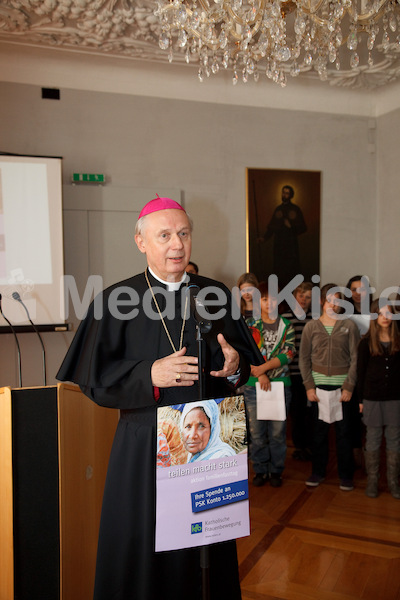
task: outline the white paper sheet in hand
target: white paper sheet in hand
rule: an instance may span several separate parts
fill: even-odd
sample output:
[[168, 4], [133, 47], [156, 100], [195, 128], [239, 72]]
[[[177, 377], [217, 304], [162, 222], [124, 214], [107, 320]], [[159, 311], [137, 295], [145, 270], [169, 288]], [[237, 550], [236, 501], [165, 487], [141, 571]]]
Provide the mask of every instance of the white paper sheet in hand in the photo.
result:
[[271, 382], [271, 391], [266, 391], [262, 390], [259, 383], [257, 381], [256, 386], [257, 412], [257, 420], [263, 420], [286, 421], [286, 414], [284, 390], [284, 386], [283, 382]]
[[318, 405], [318, 418], [323, 421], [330, 424], [334, 422], [343, 420], [343, 413], [342, 404], [340, 401], [341, 393], [341, 389], [329, 391], [316, 388], [316, 394], [319, 400]]

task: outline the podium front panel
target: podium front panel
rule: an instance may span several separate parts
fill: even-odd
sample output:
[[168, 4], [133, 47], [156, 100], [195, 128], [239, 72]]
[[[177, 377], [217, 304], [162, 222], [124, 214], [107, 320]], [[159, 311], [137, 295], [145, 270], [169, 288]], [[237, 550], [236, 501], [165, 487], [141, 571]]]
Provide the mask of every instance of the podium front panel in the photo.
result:
[[68, 384], [40, 388], [0, 389], [0, 600], [90, 600], [93, 592], [97, 542], [103, 491], [110, 451], [119, 416], [118, 411], [97, 406], [75, 386]]
[[60, 587], [60, 563], [59, 476], [57, 387], [14, 390], [12, 396], [13, 482], [14, 512], [13, 524], [14, 530], [14, 593], [16, 598], [23, 600], [58, 600]]

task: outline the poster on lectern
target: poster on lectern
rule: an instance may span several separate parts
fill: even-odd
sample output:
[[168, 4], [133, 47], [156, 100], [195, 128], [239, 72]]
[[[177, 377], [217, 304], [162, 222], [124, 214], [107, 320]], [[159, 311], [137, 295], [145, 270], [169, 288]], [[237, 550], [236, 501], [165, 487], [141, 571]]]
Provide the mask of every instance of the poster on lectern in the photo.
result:
[[246, 422], [243, 395], [223, 398], [196, 401], [179, 405], [159, 407], [157, 411], [156, 502], [156, 552], [201, 546], [243, 537], [250, 535]]

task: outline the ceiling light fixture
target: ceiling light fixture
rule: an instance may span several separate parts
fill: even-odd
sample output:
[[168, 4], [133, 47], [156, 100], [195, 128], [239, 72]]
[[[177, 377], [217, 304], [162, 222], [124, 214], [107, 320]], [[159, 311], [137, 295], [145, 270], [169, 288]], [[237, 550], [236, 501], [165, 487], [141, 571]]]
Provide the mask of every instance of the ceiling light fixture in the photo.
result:
[[174, 57], [174, 51], [183, 52], [187, 62], [199, 62], [198, 77], [200, 81], [221, 70], [231, 68], [233, 85], [240, 80], [246, 82], [251, 78], [257, 81], [263, 70], [267, 77], [283, 87], [287, 85], [287, 75], [294, 77], [313, 68], [323, 82], [330, 79], [334, 84], [335, 73], [348, 72], [350, 80], [353, 72], [362, 70], [370, 72], [380, 68], [387, 57], [400, 54], [400, 0], [217, 0], [158, 0], [155, 13], [161, 24], [159, 47], [168, 52], [170, 63]]

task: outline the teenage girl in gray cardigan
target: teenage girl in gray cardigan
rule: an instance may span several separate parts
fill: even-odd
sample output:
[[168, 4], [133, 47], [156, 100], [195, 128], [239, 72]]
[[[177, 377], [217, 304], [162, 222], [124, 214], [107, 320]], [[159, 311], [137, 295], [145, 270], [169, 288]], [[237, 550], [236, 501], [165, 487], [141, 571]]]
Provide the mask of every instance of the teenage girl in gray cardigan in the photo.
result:
[[335, 422], [337, 464], [341, 490], [350, 492], [353, 488], [354, 461], [353, 457], [351, 423], [351, 400], [356, 381], [357, 348], [359, 341], [359, 332], [355, 323], [349, 319], [338, 319], [340, 307], [337, 302], [341, 295], [332, 289], [339, 287], [335, 284], [327, 284], [321, 288], [321, 303], [322, 313], [319, 319], [310, 321], [304, 328], [300, 346], [299, 365], [308, 400], [311, 404], [313, 427], [312, 472], [305, 484], [309, 487], [317, 487], [325, 478], [329, 455], [329, 424], [319, 419], [318, 402], [318, 390], [332, 391], [340, 389], [340, 400], [342, 404], [343, 419]]

